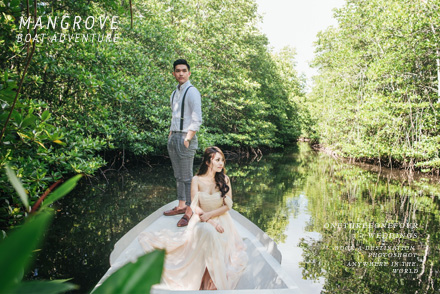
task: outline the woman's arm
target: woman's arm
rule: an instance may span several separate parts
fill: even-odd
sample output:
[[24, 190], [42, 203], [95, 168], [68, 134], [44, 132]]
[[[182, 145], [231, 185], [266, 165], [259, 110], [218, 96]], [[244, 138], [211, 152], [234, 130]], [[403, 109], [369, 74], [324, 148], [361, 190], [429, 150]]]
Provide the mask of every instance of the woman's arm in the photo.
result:
[[209, 212], [205, 212], [201, 214], [200, 213], [200, 217], [201, 221], [206, 222], [210, 219], [221, 215], [225, 213], [229, 210], [229, 207], [227, 205], [223, 205], [223, 206], [215, 210]]
[[223, 233], [224, 232], [224, 228], [218, 223], [210, 219], [211, 220], [206, 221], [209, 223], [213, 226], [214, 226], [214, 227], [219, 233]]
[[[192, 204], [198, 192], [198, 178], [199, 177], [195, 176], [192, 178], [191, 185], [191, 202]], [[198, 215], [202, 214], [204, 212], [196, 202], [195, 207], [195, 208], [193, 212], [197, 214]]]

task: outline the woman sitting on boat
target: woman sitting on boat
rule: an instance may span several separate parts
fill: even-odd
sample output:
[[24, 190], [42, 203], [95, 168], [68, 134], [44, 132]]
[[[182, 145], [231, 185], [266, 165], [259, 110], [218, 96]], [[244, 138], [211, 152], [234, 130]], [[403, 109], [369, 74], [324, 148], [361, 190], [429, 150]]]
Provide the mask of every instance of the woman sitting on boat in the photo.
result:
[[197, 174], [192, 180], [191, 189], [191, 207], [193, 214], [186, 229], [175, 228], [174, 231], [167, 229], [156, 232], [144, 232], [139, 235], [139, 242], [147, 252], [157, 248], [166, 248], [166, 255], [162, 280], [162, 284], [173, 290], [230, 290], [235, 288], [246, 266], [248, 259], [244, 242], [238, 233], [231, 217], [228, 212], [232, 207], [232, 191], [230, 179], [226, 176], [224, 167], [225, 159], [223, 152], [216, 146], [206, 148], [201, 165]]

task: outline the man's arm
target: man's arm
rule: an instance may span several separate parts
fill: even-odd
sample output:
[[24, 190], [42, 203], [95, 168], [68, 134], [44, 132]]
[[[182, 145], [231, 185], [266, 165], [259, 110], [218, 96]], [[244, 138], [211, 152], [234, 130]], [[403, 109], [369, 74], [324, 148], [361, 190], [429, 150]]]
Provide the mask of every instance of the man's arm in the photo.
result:
[[191, 109], [191, 122], [188, 128], [189, 131], [194, 131], [193, 136], [200, 128], [201, 123], [202, 125], [202, 119], [201, 100], [201, 96], [198, 90], [194, 88], [189, 90], [189, 105]]
[[170, 131], [169, 132], [168, 138], [170, 138], [172, 133], [171, 130], [172, 121], [173, 117], [173, 99], [175, 92], [174, 90], [170, 97], [169, 101], [170, 101], [171, 117]]
[[200, 128], [200, 126], [202, 123], [201, 97], [201, 96], [198, 90], [194, 88], [194, 90], [191, 89], [189, 95], [190, 93], [189, 100], [189, 106], [190, 106], [192, 110], [191, 117], [191, 122], [188, 128], [188, 132], [186, 136], [186, 139], [184, 143], [185, 147], [189, 148], [189, 142]]
[[190, 130], [188, 130], [188, 132], [186, 136], [186, 139], [190, 141], [191, 139], [192, 141], [192, 139], [196, 133], [196, 131]]

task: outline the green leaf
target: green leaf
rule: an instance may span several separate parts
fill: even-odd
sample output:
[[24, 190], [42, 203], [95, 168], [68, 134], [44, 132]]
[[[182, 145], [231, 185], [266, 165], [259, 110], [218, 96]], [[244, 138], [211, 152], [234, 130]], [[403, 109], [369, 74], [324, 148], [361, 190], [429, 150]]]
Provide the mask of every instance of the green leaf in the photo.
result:
[[165, 250], [156, 250], [141, 257], [134, 263], [129, 263], [125, 265], [105, 280], [102, 285], [95, 289], [94, 294], [109, 293], [150, 293], [151, 286], [160, 282], [165, 255]]
[[18, 284], [22, 277], [24, 271], [26, 271], [32, 259], [30, 256], [37, 247], [41, 241], [43, 234], [46, 230], [52, 218], [52, 214], [45, 212], [33, 217], [21, 227], [12, 233], [0, 243], [0, 268], [5, 269], [0, 276], [0, 293], [9, 293], [14, 288], [14, 284]]
[[78, 286], [71, 283], [65, 283], [69, 280], [55, 280], [51, 281], [28, 281], [20, 283], [19, 287], [12, 294], [54, 294], [63, 293], [72, 290], [78, 289]]
[[24, 128], [32, 124], [35, 124], [35, 122], [37, 118], [37, 117], [31, 114], [30, 114], [26, 116], [21, 125], [21, 128]]
[[13, 0], [10, 2], [10, 6], [13, 7], [18, 6], [20, 2], [19, 0]]
[[11, 115], [14, 120], [17, 124], [21, 124], [21, 123], [23, 119], [22, 120], [22, 115], [17, 111], [15, 109], [12, 111], [12, 115]]
[[41, 117], [42, 121], [43, 121], [47, 120], [50, 116], [51, 115], [49, 111], [47, 110], [46, 110], [42, 113]]
[[49, 205], [58, 200], [70, 192], [76, 185], [79, 180], [82, 176], [83, 175], [76, 175], [68, 180], [62, 185], [53, 192], [49, 194], [47, 198], [43, 203], [42, 208], [43, 208]]
[[7, 165], [5, 167], [8, 178], [11, 183], [19, 196], [22, 202], [26, 208], [26, 211], [29, 211], [29, 207], [28, 196], [25, 191], [20, 181], [17, 177], [14, 171]]

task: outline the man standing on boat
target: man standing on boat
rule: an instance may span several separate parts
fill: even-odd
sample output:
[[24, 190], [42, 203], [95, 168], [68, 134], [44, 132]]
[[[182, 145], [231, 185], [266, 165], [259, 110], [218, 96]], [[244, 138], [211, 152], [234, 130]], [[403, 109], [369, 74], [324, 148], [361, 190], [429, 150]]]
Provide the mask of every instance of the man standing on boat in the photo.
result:
[[201, 96], [198, 90], [190, 83], [189, 78], [191, 74], [190, 70], [190, 66], [185, 59], [177, 59], [173, 65], [173, 75], [178, 82], [177, 89], [171, 94], [170, 101], [172, 116], [170, 131], [167, 146], [177, 184], [177, 198], [179, 202], [178, 206], [170, 210], [164, 212], [164, 215], [169, 216], [180, 214], [184, 214], [177, 224], [178, 227], [187, 226], [192, 214], [191, 207], [191, 182], [193, 175], [193, 166], [194, 156], [198, 147], [198, 143], [196, 133], [199, 129], [202, 122], [201, 100]]

